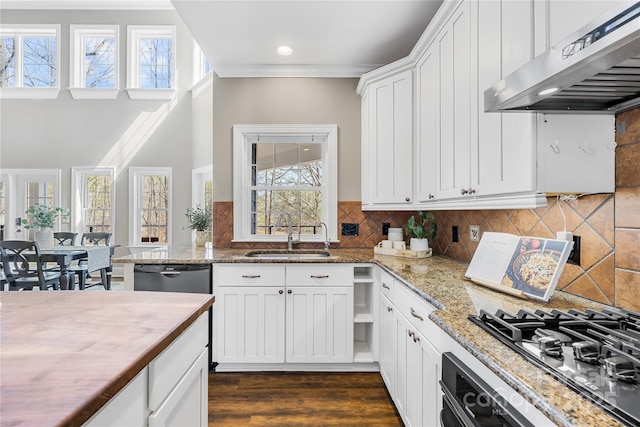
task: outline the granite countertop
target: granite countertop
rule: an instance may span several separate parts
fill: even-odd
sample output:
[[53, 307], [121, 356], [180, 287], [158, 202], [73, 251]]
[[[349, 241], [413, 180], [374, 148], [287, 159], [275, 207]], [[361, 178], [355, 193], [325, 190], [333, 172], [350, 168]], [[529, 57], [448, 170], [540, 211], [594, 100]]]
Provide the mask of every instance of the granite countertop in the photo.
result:
[[597, 310], [603, 308], [601, 304], [557, 290], [548, 303], [518, 298], [482, 287], [463, 278], [469, 264], [444, 257], [436, 256], [424, 259], [405, 258], [373, 254], [373, 249], [331, 249], [331, 257], [311, 261], [273, 260], [258, 260], [243, 256], [249, 249], [205, 249], [185, 245], [163, 250], [157, 250], [115, 259], [113, 263], [199, 263], [203, 262], [224, 263], [252, 262], [285, 263], [311, 262], [334, 263], [377, 263], [397, 278], [408, 288], [437, 308], [430, 316], [431, 320], [490, 369], [560, 426], [618, 426], [623, 425], [582, 397], [532, 364], [467, 319], [470, 314], [478, 314], [482, 308], [493, 314], [498, 308], [515, 314], [521, 308], [550, 310], [555, 308], [560, 310], [593, 308]]
[[214, 296], [204, 294], [172, 294], [157, 292], [0, 292], [0, 313], [2, 324], [0, 332], [1, 349], [0, 360], [0, 425], [5, 426], [78, 426], [83, 424], [213, 304]]

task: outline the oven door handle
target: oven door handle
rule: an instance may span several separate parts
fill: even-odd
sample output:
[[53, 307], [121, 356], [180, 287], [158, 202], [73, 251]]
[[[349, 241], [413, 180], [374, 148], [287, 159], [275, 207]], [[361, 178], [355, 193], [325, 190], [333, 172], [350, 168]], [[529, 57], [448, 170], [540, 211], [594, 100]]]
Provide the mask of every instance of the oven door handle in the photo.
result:
[[455, 398], [453, 394], [443, 382], [444, 381], [439, 381], [439, 383], [443, 392], [443, 398], [453, 414], [460, 423], [461, 424], [466, 427], [475, 427], [476, 425], [472, 419], [467, 415], [464, 409], [460, 405]]

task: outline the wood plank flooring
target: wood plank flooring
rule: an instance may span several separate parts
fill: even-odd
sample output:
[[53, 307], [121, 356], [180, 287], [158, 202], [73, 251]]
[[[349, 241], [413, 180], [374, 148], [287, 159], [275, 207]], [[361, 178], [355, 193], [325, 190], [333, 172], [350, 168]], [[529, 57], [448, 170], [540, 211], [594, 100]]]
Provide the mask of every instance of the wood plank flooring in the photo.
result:
[[209, 426], [376, 426], [390, 427], [403, 425], [387, 392], [381, 377], [378, 373], [279, 372], [275, 373], [260, 372], [256, 373], [219, 373], [211, 372], [209, 376]]

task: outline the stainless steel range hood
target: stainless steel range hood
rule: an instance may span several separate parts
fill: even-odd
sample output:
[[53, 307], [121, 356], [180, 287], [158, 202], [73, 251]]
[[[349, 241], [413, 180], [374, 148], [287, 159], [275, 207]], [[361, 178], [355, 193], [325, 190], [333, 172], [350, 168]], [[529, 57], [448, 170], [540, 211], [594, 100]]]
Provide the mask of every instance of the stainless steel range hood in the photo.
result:
[[[484, 92], [485, 112], [526, 111], [585, 113], [617, 113], [640, 105], [640, 1], [632, 5], [623, 2], [540, 55]], [[557, 88], [555, 92], [545, 95], [540, 92]]]

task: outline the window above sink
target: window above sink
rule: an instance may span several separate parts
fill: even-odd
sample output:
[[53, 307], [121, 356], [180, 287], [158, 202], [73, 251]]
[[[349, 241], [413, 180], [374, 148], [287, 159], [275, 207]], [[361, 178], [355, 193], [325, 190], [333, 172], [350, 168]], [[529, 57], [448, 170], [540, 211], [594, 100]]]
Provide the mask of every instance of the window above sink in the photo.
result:
[[[286, 242], [290, 224], [293, 239], [305, 242], [325, 242], [325, 232], [321, 224], [326, 223], [330, 240], [337, 241], [337, 125], [234, 125], [234, 241], [269, 242]], [[290, 214], [283, 217], [283, 211]], [[290, 215], [291, 223], [287, 223]]]

